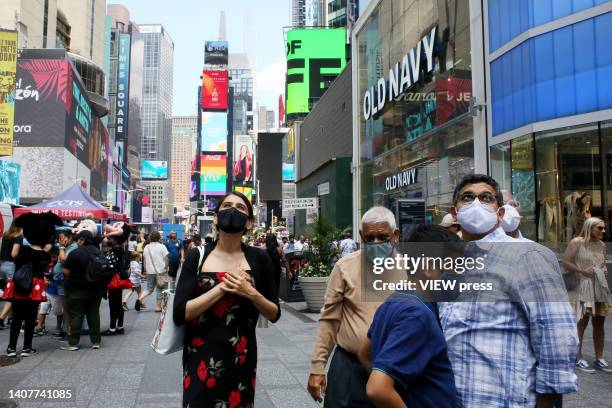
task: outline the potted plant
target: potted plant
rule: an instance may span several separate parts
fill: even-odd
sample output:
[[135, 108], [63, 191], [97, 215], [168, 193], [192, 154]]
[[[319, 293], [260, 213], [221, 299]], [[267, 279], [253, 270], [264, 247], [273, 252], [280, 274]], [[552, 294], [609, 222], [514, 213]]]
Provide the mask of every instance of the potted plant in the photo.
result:
[[311, 246], [308, 264], [300, 271], [299, 278], [300, 286], [309, 311], [314, 312], [319, 312], [323, 306], [324, 302], [324, 297], [328, 281], [332, 270], [331, 263], [332, 258], [338, 254], [338, 247], [332, 243], [338, 237], [340, 232], [333, 224], [326, 220], [323, 216], [319, 216], [316, 221], [309, 229], [307, 233], [311, 240]]

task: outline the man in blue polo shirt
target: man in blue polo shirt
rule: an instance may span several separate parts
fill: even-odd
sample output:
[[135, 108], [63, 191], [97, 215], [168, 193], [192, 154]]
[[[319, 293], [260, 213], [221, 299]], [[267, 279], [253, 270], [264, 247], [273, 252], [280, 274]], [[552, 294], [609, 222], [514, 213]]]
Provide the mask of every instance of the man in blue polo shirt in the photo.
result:
[[[401, 408], [407, 407], [432, 408], [453, 408], [457, 406], [454, 376], [448, 356], [445, 339], [439, 321], [437, 304], [433, 302], [434, 294], [422, 289], [417, 280], [440, 279], [441, 271], [420, 271], [407, 277], [417, 283], [415, 291], [397, 291], [384, 303], [378, 309], [368, 332], [368, 339], [360, 351], [359, 358], [363, 366], [372, 370], [367, 385], [367, 396], [375, 406]], [[452, 249], [453, 243], [460, 243], [460, 239], [454, 234], [439, 226], [430, 224], [421, 224], [414, 232], [409, 241], [424, 243], [449, 243]], [[446, 247], [441, 245], [440, 252], [449, 252]]]
[[178, 241], [176, 232], [172, 231], [168, 236], [168, 240], [166, 241], [165, 245], [168, 251], [169, 270], [168, 274], [171, 278], [175, 279], [180, 265], [182, 246], [181, 242]]

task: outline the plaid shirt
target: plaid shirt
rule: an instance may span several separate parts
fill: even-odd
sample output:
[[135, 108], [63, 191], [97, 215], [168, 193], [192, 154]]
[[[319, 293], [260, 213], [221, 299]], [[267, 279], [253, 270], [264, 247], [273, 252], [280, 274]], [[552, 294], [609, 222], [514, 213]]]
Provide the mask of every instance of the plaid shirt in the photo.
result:
[[[577, 378], [574, 372], [578, 346], [575, 315], [570, 305], [556, 256], [549, 250], [541, 245], [517, 240], [507, 236], [502, 229], [498, 228], [481, 240], [468, 244], [465, 255], [476, 247], [486, 250], [485, 267], [480, 277], [493, 282], [499, 290], [494, 301], [457, 301], [450, 303], [440, 303], [440, 319], [448, 345], [448, 352], [455, 375], [459, 406], [468, 407], [535, 407], [538, 394], [556, 393], [560, 394], [578, 391]], [[475, 299], [486, 299], [477, 295]], [[515, 243], [501, 245], [502, 242]], [[473, 270], [466, 273], [467, 277]]]

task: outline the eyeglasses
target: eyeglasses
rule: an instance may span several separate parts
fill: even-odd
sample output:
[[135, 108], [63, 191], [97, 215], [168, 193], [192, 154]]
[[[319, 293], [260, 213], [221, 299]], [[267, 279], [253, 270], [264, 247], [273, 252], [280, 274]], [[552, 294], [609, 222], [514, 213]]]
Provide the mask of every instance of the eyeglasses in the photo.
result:
[[481, 193], [479, 196], [471, 192], [466, 192], [461, 194], [459, 198], [459, 202], [464, 203], [472, 203], [477, 197], [480, 202], [488, 204], [492, 204], [497, 202], [497, 198], [492, 193], [488, 192]]

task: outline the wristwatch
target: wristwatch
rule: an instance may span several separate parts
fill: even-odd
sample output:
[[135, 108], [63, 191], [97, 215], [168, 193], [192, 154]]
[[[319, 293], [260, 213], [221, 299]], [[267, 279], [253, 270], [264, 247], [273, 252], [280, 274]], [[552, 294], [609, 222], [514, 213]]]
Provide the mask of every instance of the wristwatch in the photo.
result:
[[59, 249], [60, 250], [64, 250], [67, 249], [63, 246], [60, 246]]

